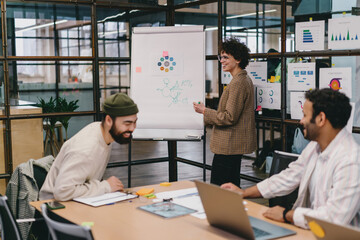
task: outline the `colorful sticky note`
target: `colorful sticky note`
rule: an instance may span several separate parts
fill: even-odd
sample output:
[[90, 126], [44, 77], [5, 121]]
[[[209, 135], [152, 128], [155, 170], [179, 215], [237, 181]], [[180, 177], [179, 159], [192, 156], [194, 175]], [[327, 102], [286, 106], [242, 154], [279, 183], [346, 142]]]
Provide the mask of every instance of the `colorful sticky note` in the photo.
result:
[[137, 73], [141, 73], [142, 70], [141, 67], [136, 67], [136, 71]]
[[275, 76], [271, 76], [270, 81], [272, 83], [276, 82], [275, 81]]
[[168, 55], [168, 51], [163, 51], [163, 57], [169, 56]]
[[93, 227], [94, 226], [94, 222], [82, 222], [82, 224], [80, 225], [84, 226]]
[[151, 194], [148, 194], [144, 195], [146, 198], [151, 199], [156, 198], [156, 194], [155, 196], [152, 192]]
[[161, 185], [159, 186], [167, 186], [165, 187], [170, 186], [171, 186], [171, 183], [167, 182], [163, 182], [159, 184]]
[[319, 238], [323, 238], [325, 236], [325, 232], [324, 231], [320, 225], [313, 221], [312, 221], [308, 223], [310, 229], [314, 234], [315, 235]]
[[136, 192], [137, 195], [142, 196], [153, 193], [154, 192], [154, 188], [143, 188], [139, 190]]

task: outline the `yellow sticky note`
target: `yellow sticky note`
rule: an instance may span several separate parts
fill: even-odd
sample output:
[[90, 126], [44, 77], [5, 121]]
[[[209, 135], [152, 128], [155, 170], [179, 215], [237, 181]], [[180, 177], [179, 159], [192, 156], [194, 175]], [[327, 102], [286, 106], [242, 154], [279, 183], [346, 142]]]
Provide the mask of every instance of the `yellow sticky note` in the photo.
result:
[[276, 82], [275, 81], [275, 76], [271, 76], [270, 81], [272, 83]]
[[139, 190], [136, 192], [137, 195], [142, 196], [153, 193], [154, 192], [154, 188], [143, 188]]
[[[171, 186], [171, 183], [167, 182], [162, 182], [164, 183], [160, 183], [160, 186], [167, 186], [165, 187], [170, 186]], [[199, 103], [200, 105], [200, 102]]]
[[325, 235], [325, 233], [322, 227], [314, 221], [312, 221], [308, 223], [310, 229], [314, 234], [315, 235], [320, 238], [323, 238]]

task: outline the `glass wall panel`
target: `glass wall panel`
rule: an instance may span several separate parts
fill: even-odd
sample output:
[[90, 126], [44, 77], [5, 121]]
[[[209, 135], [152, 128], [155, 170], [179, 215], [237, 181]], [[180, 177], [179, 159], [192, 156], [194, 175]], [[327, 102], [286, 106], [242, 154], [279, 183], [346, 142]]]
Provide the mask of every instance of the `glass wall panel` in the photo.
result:
[[108, 62], [100, 64], [100, 81], [101, 97], [100, 101], [101, 103], [109, 96], [116, 93], [121, 92], [125, 93], [130, 94], [130, 66], [129, 62]]
[[[39, 104], [41, 99], [47, 102], [58, 97], [65, 99], [69, 103], [77, 100], [78, 107], [74, 111], [93, 111], [93, 92], [92, 69], [91, 62], [73, 62], [35, 61], [14, 61], [9, 62], [10, 88], [11, 106], [26, 105], [34, 105]], [[70, 109], [63, 109], [54, 110], [54, 113], [58, 111], [62, 112], [73, 111]], [[61, 79], [57, 85], [56, 78]]]
[[98, 37], [99, 57], [129, 57], [129, 24], [125, 22], [107, 21], [109, 22], [103, 22], [98, 25]]
[[64, 141], [71, 138], [73, 136], [83, 128], [94, 121], [94, 117], [92, 116], [72, 116], [69, 121], [69, 125], [67, 130], [67, 134], [64, 127], [62, 127]]
[[86, 21], [73, 21], [73, 24], [68, 26], [64, 26], [60, 29], [58, 29], [60, 54], [62, 56], [92, 56], [91, 45], [91, 24], [90, 20]]
[[127, 10], [103, 8], [99, 7], [97, 8], [98, 28], [98, 48], [100, 57], [130, 57], [131, 27], [139, 27], [164, 26], [166, 19], [166, 12], [153, 12], [141, 10]]
[[224, 21], [226, 37], [235, 36], [241, 39], [249, 48], [252, 53], [265, 53], [272, 48], [277, 51], [280, 51], [281, 23], [281, 5], [273, 1], [272, 2], [273, 4], [259, 2], [257, 3], [248, 3], [226, 2], [223, 13], [225, 17]]
[[89, 55], [91, 31], [90, 22], [91, 10], [90, 6], [68, 5], [55, 4], [21, 3], [7, 2], [7, 22], [8, 36], [9, 56], [53, 56], [57, 55], [72, 56]]
[[216, 55], [218, 51], [218, 43], [217, 36], [218, 32], [217, 13], [217, 3], [209, 3], [211, 4], [206, 4], [189, 8], [177, 9], [175, 13], [175, 25], [204, 25], [206, 34], [205, 43], [205, 55]]
[[216, 60], [207, 60], [205, 63], [205, 85], [206, 99], [209, 103], [209, 107], [215, 108], [216, 107], [217, 103], [215, 99], [219, 99], [218, 79], [218, 61]]

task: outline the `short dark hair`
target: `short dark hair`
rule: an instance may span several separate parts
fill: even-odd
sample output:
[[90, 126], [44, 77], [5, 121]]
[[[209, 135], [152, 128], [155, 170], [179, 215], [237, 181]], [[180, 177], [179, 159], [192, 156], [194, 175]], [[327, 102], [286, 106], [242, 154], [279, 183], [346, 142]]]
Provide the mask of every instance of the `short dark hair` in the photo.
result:
[[333, 90], [329, 88], [324, 89], [317, 89], [311, 90], [305, 93], [305, 98], [313, 103], [313, 108], [312, 121], [314, 121], [316, 117], [320, 112], [324, 112], [327, 118], [330, 122], [333, 128], [337, 129], [341, 129], [345, 127], [350, 117], [352, 107], [349, 102], [349, 98], [344, 94], [338, 91]]
[[238, 39], [234, 38], [229, 38], [222, 42], [220, 49], [220, 53], [223, 52], [230, 54], [237, 60], [240, 61], [239, 66], [240, 68], [245, 69], [249, 62], [250, 58], [250, 49], [243, 43], [241, 43]]
[[107, 114], [104, 112], [102, 112], [101, 115], [101, 125], [104, 126], [106, 116], [109, 115], [109, 116], [114, 122], [116, 120], [116, 116], [112, 116], [108, 114]]

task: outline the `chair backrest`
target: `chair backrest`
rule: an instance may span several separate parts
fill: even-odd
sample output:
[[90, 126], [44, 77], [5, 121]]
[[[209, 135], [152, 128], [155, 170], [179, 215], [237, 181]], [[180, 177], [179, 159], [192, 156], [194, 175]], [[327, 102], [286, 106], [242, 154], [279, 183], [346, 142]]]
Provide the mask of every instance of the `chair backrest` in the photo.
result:
[[41, 207], [42, 213], [46, 223], [49, 229], [51, 236], [53, 240], [70, 239], [87, 240], [92, 240], [94, 239], [90, 228], [86, 226], [81, 226], [69, 223], [63, 223], [55, 220], [51, 218], [51, 216], [50, 211], [45, 203]]
[[[284, 152], [275, 150], [273, 156], [272, 164], [269, 175], [270, 176], [274, 175], [281, 172], [283, 170], [287, 168], [290, 163], [297, 160], [299, 156], [298, 154]], [[279, 205], [280, 206], [287, 208], [292, 208], [292, 207], [296, 200], [298, 195], [298, 188], [291, 193], [287, 195], [281, 197], [277, 197], [270, 199], [269, 200], [269, 206], [271, 207]]]
[[6, 240], [22, 240], [22, 237], [20, 232], [16, 221], [10, 209], [8, 204], [7, 197], [5, 196], [1, 196], [0, 194], [0, 214], [1, 234], [1, 239]]
[[43, 168], [34, 164], [33, 165], [33, 176], [35, 180], [39, 191], [40, 191], [41, 188], [46, 178], [48, 171]]

